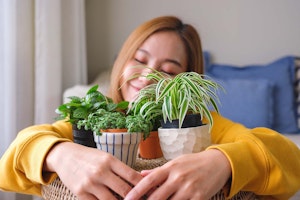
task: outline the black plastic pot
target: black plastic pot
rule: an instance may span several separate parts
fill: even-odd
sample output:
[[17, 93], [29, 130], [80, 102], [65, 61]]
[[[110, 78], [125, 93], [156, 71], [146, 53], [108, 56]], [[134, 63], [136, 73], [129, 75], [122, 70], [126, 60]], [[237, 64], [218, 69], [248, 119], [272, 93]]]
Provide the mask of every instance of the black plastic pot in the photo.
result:
[[84, 130], [83, 128], [79, 129], [78, 130], [77, 125], [74, 125], [72, 126], [73, 132], [74, 143], [80, 144], [85, 146], [90, 147], [96, 148], [96, 145], [94, 141], [94, 136], [92, 131], [88, 130]]
[[[202, 124], [201, 115], [199, 114], [187, 114], [184, 120], [181, 128], [195, 127], [203, 125]], [[165, 124], [163, 120], [161, 122], [161, 127], [164, 128], [179, 128], [179, 120], [172, 120], [172, 122], [171, 122], [167, 120]]]

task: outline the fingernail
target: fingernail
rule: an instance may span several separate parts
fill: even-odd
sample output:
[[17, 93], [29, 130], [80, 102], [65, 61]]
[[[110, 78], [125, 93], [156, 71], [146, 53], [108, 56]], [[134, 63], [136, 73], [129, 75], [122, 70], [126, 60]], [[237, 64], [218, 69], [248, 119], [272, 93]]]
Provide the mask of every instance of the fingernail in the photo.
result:
[[131, 198], [129, 194], [127, 194], [124, 199], [125, 200], [132, 200], [132, 196]]

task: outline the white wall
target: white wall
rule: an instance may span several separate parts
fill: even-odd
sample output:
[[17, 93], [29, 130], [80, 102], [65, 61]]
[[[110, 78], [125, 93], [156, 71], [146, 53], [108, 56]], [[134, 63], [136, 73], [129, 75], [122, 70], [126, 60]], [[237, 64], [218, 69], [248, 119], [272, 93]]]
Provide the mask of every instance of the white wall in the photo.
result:
[[114, 0], [86, 0], [87, 26], [87, 39], [89, 74], [90, 81], [95, 77], [100, 68], [110, 67], [123, 42], [134, 28], [146, 20], [162, 15], [175, 15], [180, 17], [188, 23], [194, 24], [198, 30], [202, 39], [203, 49], [212, 52], [214, 62], [240, 65], [251, 64], [261, 64], [270, 62], [284, 55], [291, 54], [300, 56], [300, 1], [296, 0], [228, 0], [224, 1], [220, 0], [189, 0], [185, 1], [179, 0], [153, 0], [149, 1], [143, 0], [128, 0], [124, 1]]

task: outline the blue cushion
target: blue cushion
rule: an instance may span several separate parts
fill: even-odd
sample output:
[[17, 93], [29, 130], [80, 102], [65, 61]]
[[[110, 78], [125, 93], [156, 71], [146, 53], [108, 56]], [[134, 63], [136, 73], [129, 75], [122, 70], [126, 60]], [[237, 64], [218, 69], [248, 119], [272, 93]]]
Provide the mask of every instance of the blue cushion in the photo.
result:
[[[283, 133], [292, 133], [299, 132], [296, 119], [296, 107], [294, 99], [294, 86], [293, 88], [294, 80], [294, 57], [290, 56], [286, 56], [266, 65], [257, 65], [241, 66], [239, 67], [231, 65], [212, 64], [206, 65], [206, 73], [211, 76], [220, 79], [245, 79], [250, 80], [257, 81], [257, 79], [265, 79], [270, 81], [274, 83], [274, 124], [272, 128], [277, 131]], [[261, 112], [261, 110], [255, 108], [255, 105], [249, 105], [257, 112]], [[250, 94], [252, 93], [252, 90], [249, 90]], [[273, 96], [268, 97], [273, 99]]]
[[245, 79], [229, 79], [227, 80], [215, 79], [219, 84], [223, 86], [225, 92], [221, 91], [218, 94], [221, 104], [219, 108], [221, 115], [236, 122], [240, 123], [244, 125], [249, 128], [260, 127], [264, 127], [273, 128], [274, 116], [274, 83], [264, 79], [258, 79], [254, 81]]
[[207, 51], [203, 51], [203, 58], [204, 68], [207, 69], [205, 68], [211, 64], [210, 61], [210, 53]]

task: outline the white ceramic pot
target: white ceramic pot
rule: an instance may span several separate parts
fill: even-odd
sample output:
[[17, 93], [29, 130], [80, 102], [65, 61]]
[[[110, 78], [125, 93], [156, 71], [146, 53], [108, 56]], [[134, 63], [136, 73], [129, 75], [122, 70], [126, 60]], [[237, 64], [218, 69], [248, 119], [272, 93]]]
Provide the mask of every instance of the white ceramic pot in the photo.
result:
[[102, 132], [101, 136], [94, 134], [94, 138], [97, 148], [98, 149], [109, 153], [116, 157], [124, 163], [131, 167], [133, 167], [136, 161], [137, 154], [139, 145], [140, 142], [142, 137], [142, 133], [137, 133], [119, 132], [115, 133], [111, 132]]
[[209, 125], [203, 125], [198, 127], [186, 128], [180, 128], [182, 129], [172, 128], [168, 129], [164, 128], [159, 128], [158, 131], [161, 148], [165, 159], [170, 160], [184, 154], [195, 153], [205, 150], [211, 143], [211, 138], [209, 130]]

